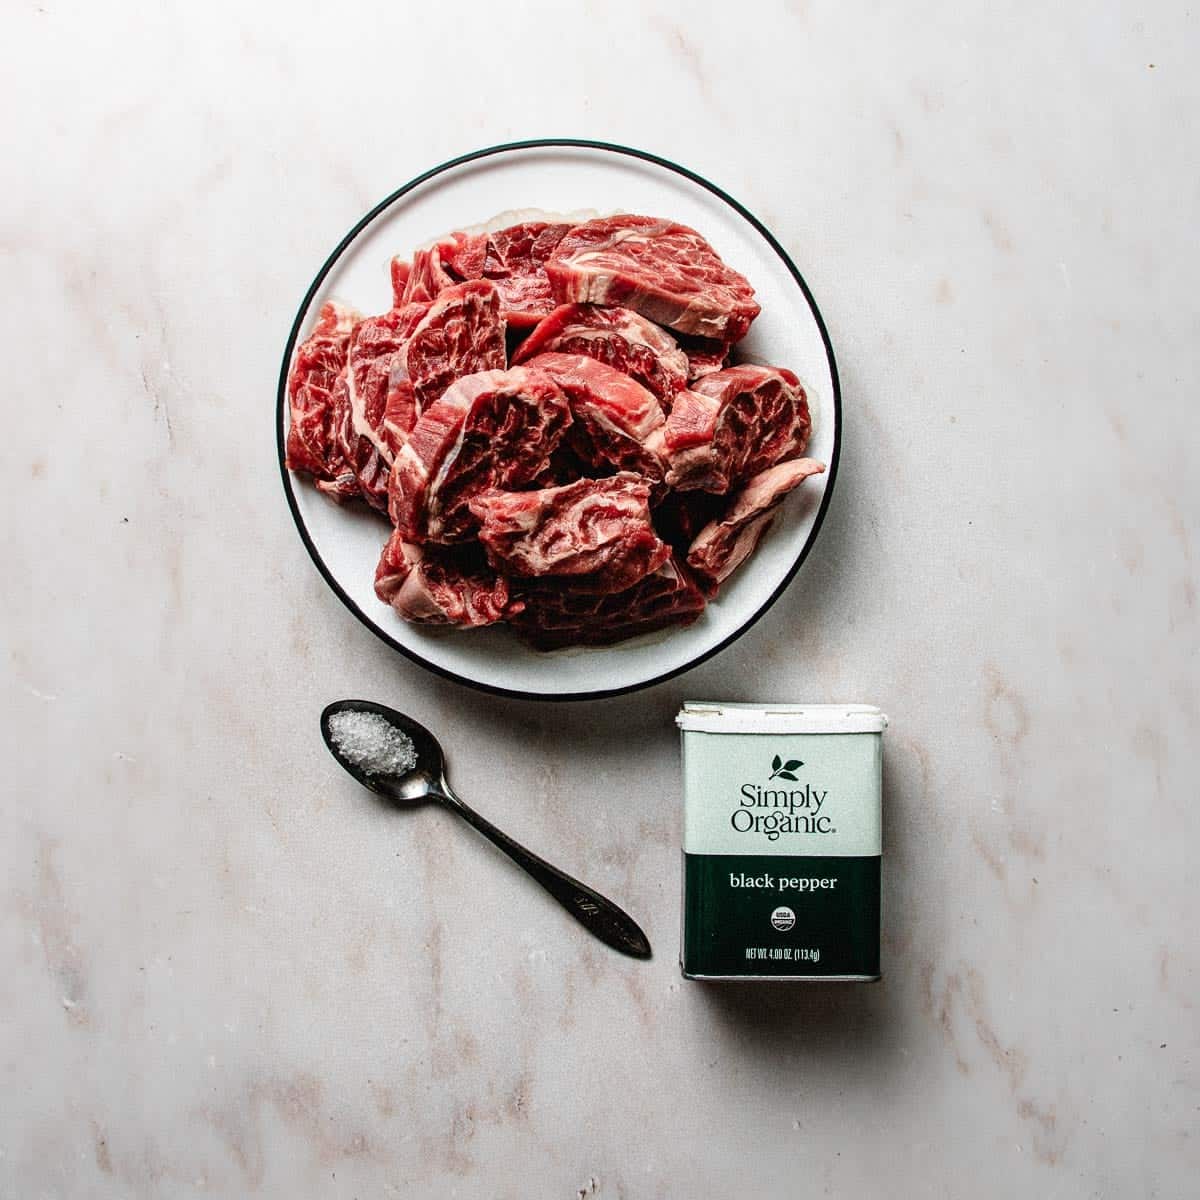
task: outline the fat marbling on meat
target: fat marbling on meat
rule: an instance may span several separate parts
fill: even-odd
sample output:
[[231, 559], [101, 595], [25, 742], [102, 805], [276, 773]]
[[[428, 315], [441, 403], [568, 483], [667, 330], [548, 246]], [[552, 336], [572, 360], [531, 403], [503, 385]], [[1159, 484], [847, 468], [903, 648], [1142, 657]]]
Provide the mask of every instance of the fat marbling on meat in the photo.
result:
[[606, 645], [675, 625], [691, 625], [705, 608], [705, 597], [685, 565], [673, 554], [658, 568], [625, 591], [603, 595], [561, 587], [561, 581], [537, 579], [525, 581], [517, 592], [524, 608], [509, 619], [519, 634], [538, 649], [549, 650], [572, 645]]
[[661, 567], [671, 552], [653, 530], [649, 505], [651, 487], [636, 474], [624, 472], [602, 479], [584, 478], [563, 486], [520, 492], [492, 490], [477, 495], [469, 504], [480, 523], [479, 536], [493, 568], [517, 577], [558, 578], [575, 590], [601, 594], [624, 591]]
[[666, 483], [677, 490], [699, 489], [721, 493], [778, 462], [804, 453], [812, 426], [806, 391], [792, 372], [779, 368], [741, 364], [704, 376], [676, 399], [664, 431], [669, 467]]
[[521, 604], [511, 599], [508, 581], [490, 570], [459, 548], [423, 547], [407, 542], [397, 529], [385, 546], [376, 570], [375, 587], [377, 596], [407, 621], [423, 624], [445, 624], [471, 627], [494, 624], [520, 611]]
[[787, 496], [806, 479], [825, 471], [825, 464], [809, 457], [782, 462], [752, 477], [734, 497], [728, 510], [718, 519], [713, 520], [700, 531], [688, 550], [687, 562], [710, 596], [715, 595], [718, 588], [754, 551], [769, 527], [777, 510]]
[[513, 361], [518, 364], [550, 351], [591, 357], [629, 376], [653, 393], [667, 411], [675, 394], [687, 387], [690, 361], [670, 333], [629, 308], [572, 303], [558, 306], [534, 328], [514, 353]]
[[471, 538], [477, 523], [468, 506], [471, 497], [492, 487], [511, 489], [528, 486], [546, 470], [571, 421], [569, 405], [561, 390], [548, 375], [535, 369], [517, 367], [506, 370], [481, 371], [461, 378], [421, 414], [395, 460], [389, 484], [390, 513], [394, 524], [410, 541], [460, 542]]
[[550, 376], [566, 395], [574, 419], [568, 435], [569, 447], [587, 474], [632, 471], [644, 477], [659, 494], [666, 470], [664, 439], [665, 415], [654, 396], [627, 375], [592, 358], [578, 354], [544, 353], [526, 363]]
[[694, 229], [669, 220], [623, 213], [582, 223], [566, 233], [545, 265], [554, 294], [560, 301], [626, 306], [663, 326], [688, 334], [731, 344], [743, 337], [760, 310], [754, 299], [754, 290], [744, 276], [724, 263], [710, 244]]
[[503, 369], [506, 364], [505, 329], [498, 292], [490, 282], [479, 280], [444, 287], [409, 336], [404, 352], [403, 369], [413, 389], [417, 413], [439, 398], [449, 385], [462, 376], [484, 370]]
[[285, 458], [287, 468], [313, 475], [317, 488], [338, 502], [364, 495], [363, 477], [369, 481], [374, 477], [368, 455], [359, 446], [351, 424], [348, 375], [348, 360], [351, 338], [363, 318], [356, 310], [332, 300], [321, 306], [313, 332], [295, 349], [287, 385], [290, 419]]

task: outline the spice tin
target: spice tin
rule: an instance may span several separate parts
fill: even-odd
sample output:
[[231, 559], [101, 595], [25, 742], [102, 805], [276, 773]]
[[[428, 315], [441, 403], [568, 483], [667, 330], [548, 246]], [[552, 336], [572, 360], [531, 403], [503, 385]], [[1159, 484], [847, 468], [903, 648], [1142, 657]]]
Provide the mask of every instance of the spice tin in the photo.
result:
[[683, 888], [681, 969], [685, 978], [703, 980], [871, 981], [880, 977], [880, 904], [882, 735], [888, 720], [878, 708], [864, 705], [747, 704], [686, 702], [677, 719], [682, 735], [684, 790]]

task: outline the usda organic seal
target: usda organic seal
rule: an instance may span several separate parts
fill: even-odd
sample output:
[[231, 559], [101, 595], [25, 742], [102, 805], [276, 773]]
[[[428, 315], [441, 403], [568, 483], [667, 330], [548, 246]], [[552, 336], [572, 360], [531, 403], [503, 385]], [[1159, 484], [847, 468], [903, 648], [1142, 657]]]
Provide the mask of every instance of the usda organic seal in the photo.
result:
[[789, 931], [796, 923], [796, 914], [790, 907], [781, 906], [774, 909], [771, 915], [771, 923], [774, 929], [781, 931]]

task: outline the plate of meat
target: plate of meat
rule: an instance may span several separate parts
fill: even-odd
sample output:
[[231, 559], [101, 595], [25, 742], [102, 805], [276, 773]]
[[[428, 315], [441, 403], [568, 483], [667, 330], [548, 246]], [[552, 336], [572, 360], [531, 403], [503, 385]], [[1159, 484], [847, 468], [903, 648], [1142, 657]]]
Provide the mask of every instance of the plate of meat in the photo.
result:
[[733, 198], [689, 170], [645, 152], [601, 143], [558, 139], [497, 146], [461, 157], [418, 176], [366, 214], [334, 249], [303, 298], [285, 350], [278, 391], [277, 436], [285, 493], [301, 537], [319, 571], [342, 602], [384, 642], [439, 674], [497, 694], [561, 700], [612, 696], [668, 679], [722, 650], [764, 614], [795, 574], [815, 540], [831, 496], [839, 454], [840, 398], [833, 352], [816, 304], [798, 270], [770, 232]]

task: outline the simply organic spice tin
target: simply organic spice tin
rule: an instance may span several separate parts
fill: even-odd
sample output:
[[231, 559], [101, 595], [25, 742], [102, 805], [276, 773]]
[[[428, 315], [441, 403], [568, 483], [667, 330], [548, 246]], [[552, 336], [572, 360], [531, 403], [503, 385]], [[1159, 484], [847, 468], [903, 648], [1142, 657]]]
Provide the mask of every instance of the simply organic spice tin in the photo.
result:
[[684, 789], [683, 894], [681, 967], [685, 978], [704, 980], [737, 979], [870, 981], [879, 978], [882, 736], [888, 720], [878, 708], [862, 705], [743, 704], [687, 702], [676, 720], [682, 732]]

